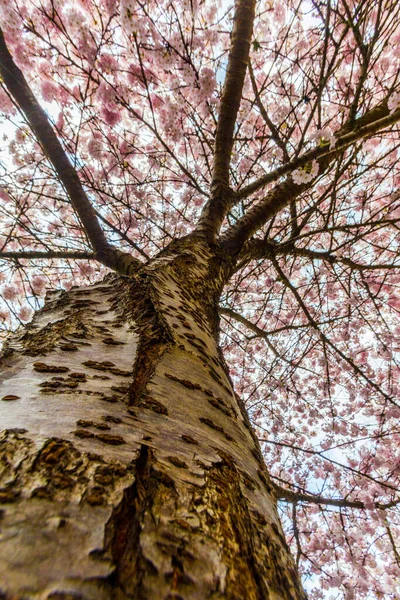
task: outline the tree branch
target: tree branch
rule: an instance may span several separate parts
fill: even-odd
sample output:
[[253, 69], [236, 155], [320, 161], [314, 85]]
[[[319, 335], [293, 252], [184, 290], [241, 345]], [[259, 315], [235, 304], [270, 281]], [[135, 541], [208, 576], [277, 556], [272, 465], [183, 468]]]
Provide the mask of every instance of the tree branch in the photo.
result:
[[381, 130], [396, 123], [400, 120], [400, 109], [390, 114], [386, 102], [379, 105], [355, 121], [353, 126], [350, 132], [347, 124], [344, 128], [335, 133], [336, 141], [335, 147], [331, 149], [327, 146], [320, 146], [307, 152], [296, 159], [285, 164], [238, 191], [235, 195], [237, 201], [247, 197], [264, 187], [269, 183], [276, 181], [281, 177], [291, 172], [296, 169], [303, 167], [309, 162], [323, 158], [335, 158], [345, 149], [359, 140], [368, 137]]
[[229, 169], [233, 140], [234, 129], [241, 100], [244, 81], [248, 63], [255, 11], [255, 0], [236, 0], [234, 22], [229, 53], [226, 77], [221, 101], [216, 136], [214, 157], [213, 186], [221, 185], [229, 185]]
[[[219, 307], [219, 314], [225, 315], [230, 317], [235, 320], [241, 323], [247, 327], [255, 333], [257, 337], [266, 338], [264, 337], [275, 335], [282, 332], [286, 332], [290, 330], [301, 330], [307, 327], [309, 327], [309, 323], [296, 325], [293, 324], [275, 328], [276, 329], [270, 330], [263, 330], [243, 316], [232, 309], [223, 307]], [[329, 321], [316, 323], [319, 326], [324, 325], [329, 323]]]
[[[378, 270], [385, 270], [400, 269], [400, 264], [375, 264], [369, 265], [358, 263], [349, 258], [337, 256], [327, 251], [315, 251], [304, 248], [293, 247], [284, 252], [288, 255], [309, 257], [313, 260], [323, 260], [331, 264], [342, 264], [349, 267], [353, 270], [363, 271]], [[278, 249], [278, 253], [280, 253]]]
[[400, 555], [398, 549], [397, 551], [396, 543], [389, 525], [386, 521], [385, 526], [386, 530], [389, 538], [396, 561], [398, 566], [400, 566]]
[[342, 360], [350, 365], [355, 373], [365, 380], [365, 381], [388, 401], [399, 409], [399, 405], [395, 400], [395, 399], [386, 393], [350, 358], [342, 351], [319, 329], [317, 324], [304, 302], [295, 286], [291, 282], [281, 268], [276, 258], [272, 256], [272, 261], [276, 271], [281, 280], [284, 284], [292, 293], [312, 327], [317, 330], [322, 341], [334, 351], [334, 353], [338, 354]]
[[249, 70], [250, 78], [254, 95], [256, 103], [259, 109], [260, 113], [268, 127], [271, 132], [271, 136], [279, 148], [281, 149], [285, 162], [289, 162], [289, 157], [286, 145], [281, 138], [278, 130], [274, 124], [269, 117], [268, 113], [263, 104], [260, 95], [258, 91], [256, 82], [254, 74], [251, 63], [249, 61]]
[[223, 220], [229, 210], [232, 200], [232, 192], [229, 187], [229, 171], [234, 138], [234, 131], [242, 96], [242, 92], [248, 63], [255, 13], [256, 0], [236, 0], [235, 7], [234, 24], [231, 36], [231, 43], [228, 58], [227, 70], [220, 107], [215, 141], [213, 174], [211, 187], [212, 193], [211, 197], [204, 208], [197, 229], [212, 238], [219, 230]]
[[400, 269], [400, 264], [395, 264], [391, 263], [385, 264], [371, 264], [371, 265], [359, 263], [349, 258], [336, 255], [328, 251], [318, 251], [305, 248], [296, 247], [293, 243], [285, 243], [279, 244], [275, 243], [271, 240], [259, 239], [252, 239], [244, 246], [243, 259], [247, 262], [250, 260], [258, 260], [280, 255], [291, 256], [297, 256], [309, 258], [312, 260], [322, 260], [331, 264], [341, 264], [346, 266], [353, 270], [361, 271], [386, 270]]
[[139, 245], [134, 242], [127, 234], [122, 231], [108, 220], [102, 216], [100, 212], [96, 211], [95, 210], [97, 218], [109, 227], [120, 237], [138, 252], [144, 257], [146, 261], [149, 260], [148, 254], [141, 249]]
[[328, 462], [352, 473], [355, 475], [365, 478], [383, 487], [391, 490], [394, 492], [398, 493], [398, 487], [379, 480], [365, 472], [361, 471], [350, 466], [339, 462], [329, 457], [324, 455], [324, 451], [313, 450], [300, 447], [296, 445], [265, 438], [259, 438], [259, 442], [263, 442], [267, 443], [302, 452], [309, 455], [316, 456]]
[[219, 310], [220, 314], [224, 314], [228, 315], [237, 321], [245, 325], [249, 329], [255, 333], [257, 337], [264, 339], [268, 347], [274, 355], [277, 358], [295, 368], [297, 368], [299, 365], [281, 355], [272, 343], [269, 338], [269, 333], [261, 329], [250, 321], [241, 315], [230, 309], [225, 309], [223, 308]]
[[39, 104], [28, 84], [22, 72], [15, 63], [7, 47], [3, 34], [0, 28], [0, 74], [9, 92], [25, 116], [30, 126], [40, 143], [44, 152], [54, 168], [70, 199], [71, 203], [79, 218], [88, 239], [95, 253], [96, 259], [112, 269], [125, 274], [129, 274], [136, 270], [142, 264], [138, 260], [129, 255], [118, 250], [108, 242], [100, 226], [93, 208], [84, 190], [77, 174], [54, 131], [45, 112]]
[[[290, 503], [306, 502], [320, 505], [350, 508], [366, 509], [365, 504], [361, 501], [356, 500], [354, 501], [348, 500], [344, 498], [328, 498], [314, 494], [301, 492], [295, 492], [285, 488], [274, 482], [272, 482], [275, 494], [278, 500]], [[387, 503], [372, 502], [374, 509], [386, 510], [400, 504], [400, 499], [397, 499]]]
[[[306, 153], [297, 159], [286, 164], [239, 191], [236, 195], [237, 201], [257, 191], [265, 185], [300, 167], [304, 166], [312, 161], [317, 160], [319, 167], [319, 175], [323, 173], [334, 159], [338, 157], [345, 149], [359, 140], [367, 137], [389, 126], [394, 124], [400, 120], [400, 109], [390, 114], [386, 103], [382, 103], [356, 121], [350, 133], [343, 129], [338, 132], [336, 147], [332, 150], [324, 146], [316, 148]], [[295, 184], [290, 174], [284, 181], [278, 184], [269, 192], [263, 200], [258, 203], [221, 237], [221, 241], [227, 250], [237, 255], [246, 241], [269, 220], [292, 201], [300, 196], [303, 192], [312, 187], [314, 180], [304, 184]]]
[[0, 251], [0, 260], [5, 259], [59, 259], [88, 260], [96, 259], [96, 255], [92, 252], [68, 251], [15, 251], [17, 252], [9, 251]]

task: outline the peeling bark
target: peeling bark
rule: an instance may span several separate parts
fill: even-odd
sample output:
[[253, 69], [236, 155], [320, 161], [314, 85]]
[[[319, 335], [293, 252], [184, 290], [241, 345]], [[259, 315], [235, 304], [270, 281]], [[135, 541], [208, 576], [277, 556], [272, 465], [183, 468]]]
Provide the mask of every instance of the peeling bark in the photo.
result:
[[52, 294], [31, 325], [10, 339], [2, 359], [0, 395], [0, 421], [5, 430], [2, 435], [0, 489], [0, 590], [6, 599], [165, 599], [305, 599], [279, 523], [275, 500], [261, 454], [244, 409], [236, 397], [217, 342], [217, 303], [229, 265], [222, 264], [216, 248], [206, 247], [199, 240], [188, 239], [176, 243], [131, 278], [108, 277], [101, 284]]

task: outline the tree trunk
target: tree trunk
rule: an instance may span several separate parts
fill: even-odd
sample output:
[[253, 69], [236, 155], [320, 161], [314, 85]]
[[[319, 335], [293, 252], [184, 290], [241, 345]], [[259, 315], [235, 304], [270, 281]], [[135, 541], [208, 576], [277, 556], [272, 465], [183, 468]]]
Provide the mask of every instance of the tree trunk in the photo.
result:
[[0, 402], [0, 424], [6, 429], [2, 435], [0, 477], [0, 590], [4, 599], [95, 600], [158, 599], [305, 599], [284, 538], [266, 469], [245, 412], [235, 394], [217, 342], [217, 304], [226, 271], [217, 251], [190, 239], [175, 243], [130, 279], [110, 276], [97, 285], [52, 293], [29, 327], [10, 338], [2, 359]]

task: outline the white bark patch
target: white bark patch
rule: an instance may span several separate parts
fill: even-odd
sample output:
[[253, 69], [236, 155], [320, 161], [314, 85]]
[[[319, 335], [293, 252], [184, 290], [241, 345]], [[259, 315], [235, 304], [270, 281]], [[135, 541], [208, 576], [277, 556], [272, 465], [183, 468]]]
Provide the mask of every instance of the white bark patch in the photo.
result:
[[[141, 424], [141, 429], [146, 431], [149, 437], [147, 445], [155, 450], [157, 458], [167, 473], [174, 471], [174, 479], [199, 486], [203, 485], [207, 469], [218, 463], [225, 454], [231, 456], [238, 469], [242, 472], [244, 495], [249, 499], [250, 505], [263, 515], [268, 522], [279, 524], [274, 498], [265, 494], [264, 484], [260, 463], [251, 451], [254, 447], [254, 441], [242, 418], [233, 416], [237, 413], [233, 406], [235, 396], [225, 388], [227, 381], [226, 375], [221, 368], [220, 373], [224, 388], [210, 376], [209, 367], [192, 354], [180, 349], [173, 349], [164, 355], [148, 385], [147, 390], [152, 399], [167, 407], [168, 415], [156, 414], [151, 410], [136, 409], [136, 415]], [[218, 406], [232, 410], [231, 414], [222, 411]]]
[[[51, 437], [57, 437], [71, 441], [80, 449], [98, 453], [109, 458], [132, 461], [132, 453], [137, 447], [138, 438], [134, 434], [129, 415], [121, 421], [122, 405], [126, 405], [136, 356], [138, 337], [133, 324], [122, 321], [118, 313], [112, 307], [115, 291], [112, 285], [101, 284], [88, 288], [79, 288], [68, 293], [68, 301], [54, 310], [43, 311], [36, 314], [32, 330], [37, 336], [40, 344], [40, 333], [51, 326], [55, 341], [54, 348], [28, 347], [23, 333], [11, 340], [9, 345], [14, 351], [9, 357], [4, 358], [0, 378], [0, 421], [2, 429], [14, 429], [23, 426], [38, 443]], [[13, 402], [1, 400], [11, 395], [18, 397]]]
[[84, 597], [93, 600], [108, 600], [109, 596], [87, 580], [106, 577], [114, 569], [110, 558], [97, 558], [96, 552], [103, 547], [105, 525], [121, 499], [123, 492], [134, 481], [134, 473], [128, 468], [136, 458], [142, 436], [133, 426], [133, 418], [126, 411], [138, 338], [134, 325], [121, 319], [118, 309], [113, 308], [115, 289], [103, 283], [89, 288], [79, 288], [68, 293], [65, 300], [55, 293], [49, 307], [36, 314], [32, 327], [10, 339], [9, 347], [12, 351], [3, 358], [0, 379], [0, 428], [8, 430], [0, 441], [1, 462], [0, 475], [0, 502], [2, 509], [0, 544], [0, 587], [33, 599], [43, 599], [60, 589], [64, 592], [82, 590]]
[[[103, 543], [103, 528], [98, 525], [107, 521], [110, 515], [111, 510], [103, 507], [85, 505], [79, 506], [69, 503], [58, 503], [55, 507], [54, 502], [32, 499], [28, 502], [20, 503], [12, 507], [12, 519], [6, 518], [2, 524], [0, 542], [1, 553], [0, 558], [1, 585], [2, 589], [16, 589], [30, 599], [46, 599], [50, 593], [61, 589], [65, 592], [71, 590], [77, 591], [77, 580], [104, 577], [111, 573], [113, 565], [110, 560], [99, 561], [92, 558], [97, 548], [101, 548]], [[99, 596], [91, 595], [86, 597], [96, 600]]]
[[87, 600], [107, 600], [110, 596], [101, 592], [102, 586], [95, 585], [95, 580], [104, 578], [111, 574], [114, 568], [111, 558], [103, 555], [104, 535], [105, 526], [112, 514], [113, 508], [119, 504], [125, 489], [131, 485], [135, 474], [120, 461], [112, 460], [105, 461], [100, 455], [80, 452], [69, 442], [52, 438], [40, 448], [20, 431], [6, 431], [0, 436], [1, 480], [0, 498], [1, 510], [0, 545], [0, 589], [24, 598], [43, 600], [51, 597], [52, 592], [82, 592]]

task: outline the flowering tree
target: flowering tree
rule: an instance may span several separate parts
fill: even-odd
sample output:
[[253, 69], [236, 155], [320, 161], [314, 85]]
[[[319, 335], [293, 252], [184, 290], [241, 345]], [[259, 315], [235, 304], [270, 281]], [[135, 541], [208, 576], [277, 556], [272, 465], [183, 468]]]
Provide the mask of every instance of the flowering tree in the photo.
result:
[[[127, 376], [120, 348], [131, 339], [99, 332], [86, 303], [75, 299], [80, 289], [107, 315], [100, 296], [116, 288], [126, 310], [133, 297], [139, 309], [130, 309], [141, 342], [131, 378], [135, 390], [119, 407], [120, 385], [107, 398], [114, 411], [103, 417], [103, 430], [129, 417], [138, 426], [151, 411], [157, 431], [170, 431], [168, 417], [184, 388], [187, 408], [206, 398], [209, 411], [198, 418], [212, 443], [195, 468], [207, 474], [206, 460], [229, 471], [222, 488], [239, 472], [246, 498], [263, 486], [278, 504], [286, 537], [310, 598], [398, 598], [400, 566], [399, 292], [400, 168], [398, 163], [400, 106], [400, 4], [395, 0], [252, 1], [185, 0], [181, 2], [126, 0], [2, 0], [0, 7], [0, 109], [2, 124], [0, 208], [1, 314], [4, 331], [29, 321], [48, 289], [71, 290], [52, 295], [33, 323], [6, 343], [4, 381], [15, 381], [0, 402], [1, 422], [6, 423], [4, 476], [0, 493], [6, 515], [23, 498], [59, 502], [61, 492], [28, 477], [56, 446], [64, 470], [74, 461], [71, 448], [90, 459], [100, 443], [109, 444], [109, 460], [129, 462], [127, 446], [139, 443], [101, 430], [81, 407], [79, 428], [59, 434], [54, 423], [65, 418], [42, 401], [56, 391], [70, 399], [83, 380]], [[150, 449], [156, 457], [164, 443], [172, 471], [163, 478], [179, 481], [175, 471], [195, 473], [187, 450], [170, 446], [148, 424], [135, 456], [136, 488], [125, 473], [109, 498], [115, 512], [103, 529], [116, 571], [85, 571], [85, 586], [78, 588], [82, 598], [100, 598], [99, 587], [89, 589], [86, 578], [104, 578], [126, 598], [135, 598], [132, 580], [145, 598], [206, 598], [243, 598], [290, 598], [304, 598], [277, 524], [266, 518], [260, 494], [248, 500], [259, 520], [241, 538], [233, 526], [224, 530], [207, 555], [235, 539], [239, 554], [255, 555], [252, 578], [242, 580], [238, 573], [246, 568], [230, 555], [211, 587], [188, 588], [196, 579], [177, 550], [164, 550], [170, 559], [166, 588], [137, 576], [140, 561], [124, 540], [130, 535], [127, 496], [128, 483], [137, 515]], [[231, 381], [248, 414], [265, 461], [257, 482], [234, 446], [241, 434], [233, 423], [236, 407]], [[27, 409], [15, 379], [16, 357], [33, 357], [29, 366], [43, 392], [32, 410], [42, 412], [40, 427]], [[59, 575], [26, 578], [29, 597], [63, 598]], [[154, 379], [169, 347], [188, 354], [162, 375], [171, 387], [157, 397]], [[98, 485], [73, 497], [97, 510], [106, 505], [96, 465]], [[28, 444], [25, 432], [46, 432], [40, 451], [24, 470]], [[184, 410], [174, 432], [196, 457], [198, 438], [185, 432]], [[240, 504], [239, 495], [213, 504], [203, 496], [199, 502], [219, 524], [216, 505]], [[56, 361], [86, 351], [85, 371]], [[204, 387], [205, 376], [191, 359], [199, 351], [215, 382]], [[218, 329], [231, 380], [227, 376], [219, 349], [212, 350]], [[145, 559], [159, 573], [162, 560], [149, 550]], [[11, 575], [3, 593], [21, 593]], [[62, 519], [43, 508], [41, 523]], [[271, 547], [259, 537], [264, 529], [275, 539]], [[94, 357], [94, 340], [101, 333], [103, 345]], [[21, 573], [10, 558], [5, 572]], [[208, 340], [198, 332], [209, 322]], [[130, 321], [124, 312], [117, 327]], [[78, 345], [86, 338], [90, 351]], [[105, 394], [94, 387], [87, 394]], [[260, 565], [267, 561], [269, 575]]]

